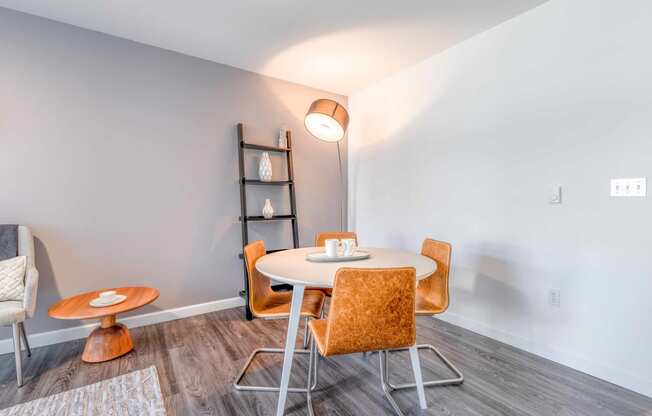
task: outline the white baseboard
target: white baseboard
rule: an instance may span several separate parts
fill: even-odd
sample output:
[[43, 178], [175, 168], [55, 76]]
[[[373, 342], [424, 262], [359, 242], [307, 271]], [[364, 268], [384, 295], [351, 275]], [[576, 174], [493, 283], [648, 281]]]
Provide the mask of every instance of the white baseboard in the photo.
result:
[[450, 323], [510, 345], [574, 369], [647, 396], [652, 398], [652, 379], [648, 379], [619, 368], [600, 362], [593, 361], [568, 351], [559, 350], [490, 326], [482, 322], [449, 312], [439, 315], [437, 318]]
[[[130, 328], [134, 328], [188, 317], [236, 307], [244, 305], [244, 300], [239, 297], [225, 299], [164, 310], [138, 315], [118, 319]], [[97, 327], [96, 323], [57, 330], [31, 334], [28, 335], [31, 348], [49, 345], [87, 337], [93, 329]], [[13, 352], [13, 342], [11, 338], [0, 340], [0, 354]]]

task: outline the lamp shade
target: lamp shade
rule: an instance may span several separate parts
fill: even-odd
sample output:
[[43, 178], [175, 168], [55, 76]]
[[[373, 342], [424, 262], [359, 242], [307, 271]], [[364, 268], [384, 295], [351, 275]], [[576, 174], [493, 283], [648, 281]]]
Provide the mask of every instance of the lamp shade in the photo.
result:
[[306, 128], [312, 135], [321, 140], [329, 142], [335, 142], [339, 141], [343, 138], [349, 122], [349, 116], [347, 110], [334, 100], [326, 99], [318, 99], [312, 103], [305, 117], [304, 122]]

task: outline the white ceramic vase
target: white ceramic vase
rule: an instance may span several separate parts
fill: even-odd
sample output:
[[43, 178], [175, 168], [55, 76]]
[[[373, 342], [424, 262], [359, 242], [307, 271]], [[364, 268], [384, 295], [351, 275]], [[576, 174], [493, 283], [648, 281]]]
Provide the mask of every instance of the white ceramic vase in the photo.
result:
[[260, 159], [258, 172], [260, 181], [269, 182], [272, 180], [272, 166], [270, 157], [268, 152], [263, 152]]
[[269, 219], [273, 217], [274, 213], [274, 210], [271, 204], [270, 198], [266, 198], [264, 206], [262, 210], [262, 214], [265, 219]]
[[278, 141], [278, 147], [281, 148], [287, 148], [287, 131], [285, 128], [281, 128], [279, 132]]

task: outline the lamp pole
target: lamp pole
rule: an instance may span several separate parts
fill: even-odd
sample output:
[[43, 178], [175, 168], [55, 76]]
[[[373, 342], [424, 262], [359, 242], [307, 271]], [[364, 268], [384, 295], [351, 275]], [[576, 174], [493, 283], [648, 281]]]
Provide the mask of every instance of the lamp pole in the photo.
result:
[[343, 174], [341, 150], [339, 142], [343, 139], [349, 123], [349, 115], [345, 108], [337, 102], [331, 99], [316, 99], [310, 106], [304, 120], [304, 124], [307, 130], [316, 138], [327, 142], [336, 142], [338, 155], [339, 179], [339, 203], [340, 231], [344, 231], [344, 181]]
[[344, 200], [345, 195], [344, 194], [345, 190], [344, 186], [343, 175], [342, 162], [340, 146], [340, 141], [337, 141], [338, 162], [339, 170], [339, 196], [340, 194], [339, 203], [340, 225], [340, 231], [344, 231], [343, 222]]

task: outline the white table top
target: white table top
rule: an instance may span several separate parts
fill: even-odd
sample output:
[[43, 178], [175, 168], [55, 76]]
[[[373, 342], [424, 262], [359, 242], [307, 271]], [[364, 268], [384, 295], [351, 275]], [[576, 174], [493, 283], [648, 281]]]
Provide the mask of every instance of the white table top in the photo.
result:
[[412, 267], [416, 269], [417, 280], [424, 279], [436, 271], [437, 265], [435, 261], [425, 256], [411, 252], [400, 250], [384, 248], [359, 248], [371, 252], [370, 258], [363, 260], [340, 262], [317, 263], [306, 260], [306, 254], [325, 251], [323, 247], [309, 247], [282, 251], [266, 255], [259, 259], [256, 264], [256, 269], [264, 275], [280, 282], [295, 285], [295, 284], [327, 288], [333, 287], [334, 278], [337, 270], [342, 267], [361, 268], [375, 268]]

